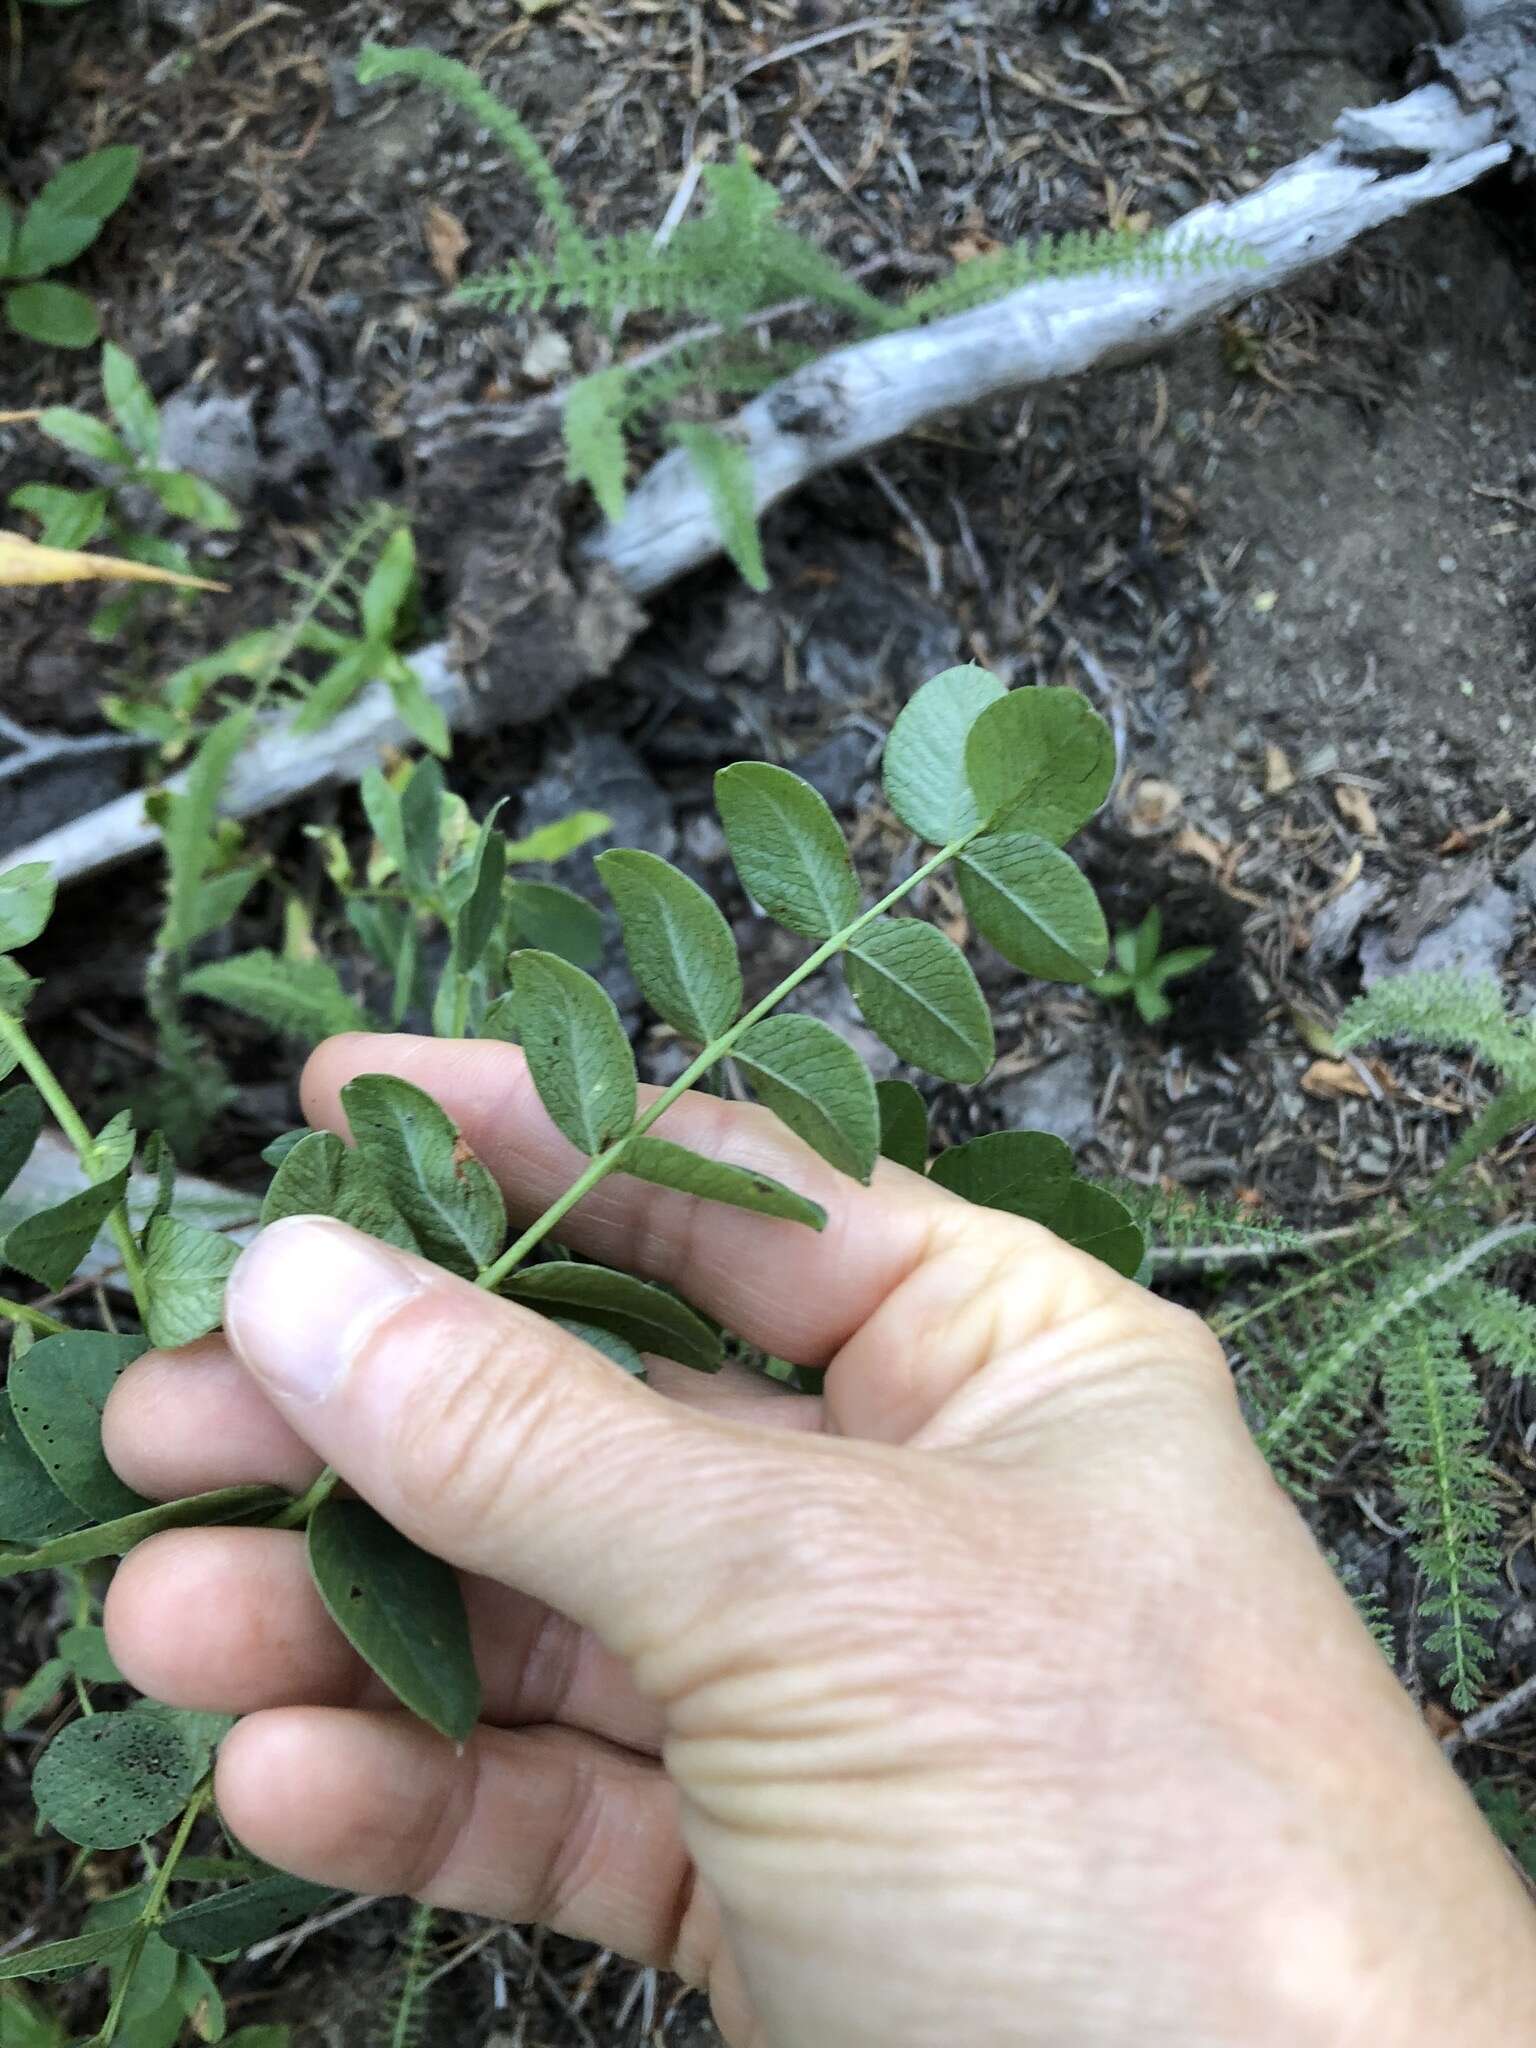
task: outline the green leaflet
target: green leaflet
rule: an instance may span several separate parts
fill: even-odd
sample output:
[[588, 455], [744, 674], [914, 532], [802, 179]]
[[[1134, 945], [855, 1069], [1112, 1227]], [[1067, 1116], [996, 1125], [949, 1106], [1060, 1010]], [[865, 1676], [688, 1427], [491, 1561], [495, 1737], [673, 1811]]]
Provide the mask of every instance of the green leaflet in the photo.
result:
[[1040, 979], [1067, 982], [1088, 981], [1102, 969], [1108, 956], [1108, 934], [1103, 914], [1092, 887], [1071, 859], [1048, 839], [1032, 834], [998, 831], [977, 837], [955, 861], [961, 898], [976, 929], [1015, 967]]
[[770, 917], [802, 936], [825, 940], [860, 916], [861, 895], [843, 835], [831, 810], [817, 791], [790, 771], [764, 763], [738, 763], [721, 770], [715, 780], [716, 801], [733, 860], [745, 887]]
[[734, 1055], [748, 1077], [759, 1100], [821, 1156], [841, 1172], [867, 1184], [879, 1150], [879, 1104], [869, 1071], [850, 1045], [821, 1020], [797, 1013], [778, 1013], [751, 1027], [734, 1047]]
[[161, 1937], [174, 1949], [197, 1957], [218, 1957], [236, 1953], [308, 1917], [336, 1897], [336, 1890], [285, 1875], [271, 1875], [200, 1900], [169, 1915], [160, 1927]]
[[701, 887], [666, 861], [640, 850], [610, 850], [597, 856], [597, 869], [618, 910], [628, 959], [646, 1001], [666, 1023], [691, 1040], [704, 1045], [725, 1032], [738, 1017], [742, 1000], [742, 976], [732, 932], [719, 908]]
[[0, 1981], [8, 1981], [70, 1976], [94, 1965], [124, 1957], [137, 1941], [137, 1929], [133, 1927], [100, 1928], [91, 1933], [25, 1950], [0, 1959]]
[[155, 1834], [182, 1811], [199, 1781], [199, 1759], [174, 1724], [145, 1708], [95, 1714], [67, 1726], [52, 1742], [35, 1767], [32, 1789], [39, 1816], [71, 1841], [91, 1849], [127, 1848]]
[[1116, 764], [1114, 741], [1107, 725], [1076, 690], [1058, 687], [1017, 689], [980, 712], [966, 742], [966, 767], [982, 822], [995, 828], [1036, 834], [1061, 845], [1101, 807], [1113, 783]]
[[101, 1448], [101, 1418], [107, 1397], [125, 1367], [149, 1348], [146, 1339], [85, 1331], [73, 1331], [40, 1339], [10, 1370], [8, 1393], [20, 1429], [53, 1481], [86, 1514], [100, 1521], [132, 1514], [151, 1505], [117, 1479]]
[[151, 1221], [146, 1236], [145, 1278], [149, 1294], [147, 1324], [148, 1339], [158, 1348], [174, 1349], [190, 1343], [216, 1329], [222, 1321], [224, 1286], [240, 1254], [240, 1247], [225, 1236], [166, 1215]]
[[1073, 1246], [1091, 1254], [1127, 1278], [1138, 1274], [1145, 1252], [1144, 1236], [1123, 1204], [1113, 1195], [1076, 1175], [1070, 1149], [1057, 1137], [1037, 1132], [1004, 1132], [977, 1138], [939, 1155], [929, 1172], [931, 1180], [970, 1201], [1039, 1223]]
[[0, 874], [0, 952], [8, 952], [30, 943], [38, 937], [47, 925], [55, 902], [56, 888], [52, 870], [46, 863], [33, 862], [16, 866]]
[[467, 973], [481, 960], [501, 918], [502, 888], [506, 872], [506, 841], [495, 829], [495, 817], [503, 805], [499, 802], [480, 827], [472, 857], [467, 898], [452, 920], [452, 965], [459, 974]]
[[103, 390], [106, 400], [124, 440], [135, 454], [151, 462], [159, 456], [160, 420], [158, 408], [133, 359], [116, 344], [109, 342], [103, 346], [101, 361]]
[[313, 1579], [333, 1620], [371, 1669], [413, 1713], [453, 1741], [464, 1741], [479, 1719], [480, 1690], [459, 1583], [452, 1568], [413, 1545], [362, 1501], [332, 1497], [316, 1508], [308, 1529], [308, 1556]]
[[628, 374], [620, 365], [587, 375], [569, 385], [562, 414], [567, 456], [567, 477], [573, 482], [586, 482], [608, 520], [620, 518], [626, 501], [627, 456], [620, 410], [628, 385]]
[[94, 1625], [77, 1625], [61, 1631], [58, 1642], [59, 1655], [68, 1668], [85, 1683], [123, 1685], [125, 1681], [109, 1652], [104, 1628]]
[[592, 978], [553, 955], [530, 951], [516, 953], [511, 960], [513, 1024], [543, 1105], [563, 1135], [592, 1157], [630, 1130], [636, 1115], [636, 1080], [633, 1054], [617, 1011], [607, 993]]
[[290, 958], [262, 949], [200, 967], [184, 977], [184, 991], [216, 1000], [276, 1030], [313, 1042], [343, 1032], [366, 1031], [372, 1027], [365, 1013], [343, 989], [335, 968], [324, 960]]
[[95, 151], [65, 166], [46, 182], [33, 205], [54, 213], [104, 220], [121, 206], [133, 184], [139, 166], [140, 152], [135, 146], [115, 145]]
[[600, 1266], [554, 1261], [521, 1269], [503, 1283], [500, 1292], [548, 1315], [587, 1322], [623, 1338], [639, 1352], [659, 1354], [702, 1371], [717, 1372], [724, 1360], [719, 1333], [692, 1309], [658, 1286]]
[[445, 783], [442, 768], [436, 760], [426, 760], [417, 764], [399, 797], [399, 827], [402, 858], [399, 862], [401, 876], [415, 893], [430, 896], [436, 884], [441, 841]]
[[165, 795], [161, 829], [168, 869], [167, 908], [160, 941], [166, 950], [180, 954], [193, 943], [199, 926], [202, 886], [214, 843], [215, 816], [232, 766], [250, 731], [251, 715], [247, 709], [228, 714], [210, 730], [189, 767], [183, 791]]
[[0, 1194], [4, 1194], [31, 1155], [42, 1128], [43, 1110], [41, 1099], [30, 1085], [20, 1084], [0, 1094]]
[[1003, 683], [987, 671], [971, 663], [944, 671], [917, 690], [897, 718], [886, 745], [883, 767], [884, 788], [892, 809], [918, 836], [936, 846], [944, 846], [979, 827], [980, 816], [966, 770], [966, 741], [971, 728], [983, 710], [1006, 694]]
[[263, 1203], [260, 1219], [262, 1227], [295, 1215], [327, 1216], [404, 1250], [417, 1253], [421, 1248], [391, 1197], [384, 1180], [374, 1163], [360, 1151], [347, 1148], [333, 1132], [315, 1131], [302, 1134], [284, 1151]]
[[773, 1217], [798, 1222], [819, 1231], [826, 1226], [826, 1210], [771, 1177], [700, 1155], [672, 1142], [650, 1137], [635, 1137], [625, 1145], [621, 1170], [645, 1181], [697, 1197]]
[[52, 1569], [91, 1562], [104, 1557], [121, 1556], [152, 1535], [169, 1528], [229, 1525], [264, 1521], [291, 1501], [283, 1490], [267, 1486], [242, 1486], [212, 1491], [180, 1501], [146, 1507], [131, 1514], [50, 1539], [25, 1552], [0, 1552], [0, 1577], [33, 1570]]
[[875, 1085], [880, 1117], [880, 1153], [884, 1156], [919, 1173], [926, 1171], [929, 1148], [929, 1124], [927, 1107], [919, 1090], [910, 1082], [890, 1078]]
[[987, 1003], [961, 951], [937, 929], [915, 919], [882, 917], [861, 931], [851, 945], [846, 962], [849, 986], [867, 1023], [900, 1058], [945, 1080], [978, 1083], [991, 1067], [995, 1048]]
[[[15, 1693], [0, 1720], [0, 1732], [14, 1734], [51, 1707], [70, 1679], [69, 1668], [61, 1657], [46, 1661]], [[6, 2039], [0, 2029], [0, 2043]]]
[[503, 894], [516, 941], [525, 947], [552, 953], [578, 967], [590, 970], [599, 965], [603, 952], [603, 920], [598, 910], [575, 892], [557, 884], [516, 880], [506, 883]]
[[508, 860], [514, 863], [558, 862], [598, 837], [607, 835], [612, 830], [611, 819], [604, 813], [583, 810], [572, 813], [508, 844]]
[[385, 542], [363, 588], [359, 603], [359, 611], [369, 640], [388, 646], [393, 643], [399, 615], [416, 581], [416, 551], [413, 535], [409, 527], [398, 527]]
[[8, 1394], [0, 1392], [0, 1536], [7, 1540], [41, 1541], [82, 1528], [88, 1517], [61, 1491], [22, 1433], [12, 1411]]
[[644, 1379], [648, 1376], [645, 1361], [633, 1344], [598, 1325], [568, 1317], [554, 1316], [549, 1318], [555, 1325], [602, 1354], [633, 1378]]
[[12, 329], [43, 345], [77, 349], [89, 347], [100, 335], [100, 319], [92, 302], [76, 289], [47, 280], [18, 286], [5, 295], [5, 312]]
[[489, 1172], [465, 1145], [452, 1121], [424, 1091], [390, 1075], [363, 1075], [344, 1087], [341, 1100], [358, 1150], [378, 1175], [426, 1257], [465, 1277], [472, 1277], [495, 1259], [505, 1233], [506, 1215], [501, 1193]]

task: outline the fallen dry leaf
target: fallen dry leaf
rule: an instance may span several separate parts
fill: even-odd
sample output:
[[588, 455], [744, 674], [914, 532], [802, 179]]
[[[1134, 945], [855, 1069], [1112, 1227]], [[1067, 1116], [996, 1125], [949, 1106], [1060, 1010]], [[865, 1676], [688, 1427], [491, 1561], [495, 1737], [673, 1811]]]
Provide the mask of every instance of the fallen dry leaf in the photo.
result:
[[1344, 1097], [1370, 1098], [1371, 1091], [1367, 1083], [1349, 1062], [1337, 1059], [1319, 1058], [1313, 1061], [1301, 1078], [1302, 1091], [1317, 1098], [1326, 1100]]
[[1164, 830], [1171, 826], [1182, 810], [1184, 801], [1182, 793], [1170, 782], [1150, 777], [1142, 780], [1136, 787], [1129, 801], [1127, 819], [1131, 831], [1138, 836], [1147, 836]]
[[1453, 828], [1436, 850], [1440, 855], [1449, 855], [1464, 851], [1479, 839], [1491, 833], [1502, 829], [1513, 822], [1512, 812], [1506, 806], [1487, 819], [1466, 827]]
[[41, 416], [39, 411], [27, 411], [0, 411], [0, 426], [16, 425], [33, 422]]
[[1342, 818], [1364, 837], [1374, 839], [1380, 838], [1380, 828], [1371, 800], [1364, 790], [1352, 784], [1338, 784], [1334, 791], [1335, 801]]
[[1172, 843], [1174, 852], [1198, 859], [1214, 870], [1219, 871], [1225, 864], [1230, 848], [1191, 824], [1185, 824]]
[[433, 201], [425, 209], [423, 230], [425, 243], [434, 268], [443, 284], [450, 288], [458, 285], [462, 260], [469, 247], [469, 237], [461, 221], [445, 207]]
[[0, 588], [89, 581], [146, 581], [216, 591], [228, 590], [227, 584], [180, 574], [130, 560], [43, 546], [18, 533], [0, 531]]
[[1283, 793], [1295, 785], [1296, 777], [1285, 751], [1277, 744], [1267, 743], [1264, 750], [1265, 758], [1264, 789], [1266, 795], [1275, 796]]

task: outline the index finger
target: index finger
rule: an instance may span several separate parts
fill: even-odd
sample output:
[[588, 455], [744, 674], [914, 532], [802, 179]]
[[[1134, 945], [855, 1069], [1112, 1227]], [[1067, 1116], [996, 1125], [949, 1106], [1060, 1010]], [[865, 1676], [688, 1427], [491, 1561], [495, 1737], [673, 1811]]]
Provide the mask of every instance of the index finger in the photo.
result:
[[[590, 1256], [670, 1285], [752, 1344], [798, 1364], [825, 1365], [924, 1258], [939, 1219], [954, 1216], [956, 1197], [882, 1160], [868, 1189], [838, 1173], [763, 1109], [690, 1093], [669, 1109], [656, 1128], [690, 1149], [782, 1180], [824, 1207], [828, 1220], [823, 1232], [705, 1201], [615, 1173], [599, 1185], [560, 1226], [560, 1240]], [[519, 1048], [497, 1042], [350, 1034], [322, 1044], [307, 1064], [300, 1091], [310, 1122], [346, 1135], [340, 1089], [361, 1073], [384, 1073], [410, 1080], [438, 1101], [503, 1188], [514, 1223], [530, 1223], [571, 1186], [586, 1162], [546, 1116]]]

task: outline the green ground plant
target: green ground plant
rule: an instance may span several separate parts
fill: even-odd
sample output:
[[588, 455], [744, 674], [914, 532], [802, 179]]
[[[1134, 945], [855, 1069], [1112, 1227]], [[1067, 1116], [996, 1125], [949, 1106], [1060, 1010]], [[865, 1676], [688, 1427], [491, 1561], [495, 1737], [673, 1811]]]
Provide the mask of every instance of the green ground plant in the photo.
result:
[[[97, 240], [106, 222], [126, 200], [139, 170], [139, 151], [121, 144], [93, 152], [58, 171], [23, 210], [0, 194], [0, 297], [8, 325], [17, 334], [46, 345], [76, 349], [90, 346], [100, 335], [100, 320], [93, 302], [75, 288], [58, 282], [51, 274], [67, 268]], [[39, 0], [44, 5], [70, 4], [70, 0]]]
[[[42, 545], [76, 551], [104, 542], [120, 556], [188, 577], [194, 569], [186, 546], [146, 527], [143, 520], [152, 505], [176, 523], [206, 532], [225, 533], [239, 529], [242, 517], [228, 499], [206, 480], [186, 471], [161, 466], [161, 413], [131, 357], [111, 342], [103, 346], [101, 364], [103, 394], [112, 424], [72, 407], [45, 408], [37, 422], [45, 436], [86, 466], [93, 480], [90, 488], [76, 489], [43, 483], [25, 484], [12, 491], [8, 503], [38, 520]], [[132, 586], [102, 607], [91, 624], [94, 638], [118, 638], [136, 623], [147, 601], [143, 586]]]
[[1114, 968], [1101, 974], [1092, 985], [1092, 992], [1105, 1001], [1131, 999], [1143, 1023], [1153, 1027], [1166, 1021], [1173, 1015], [1174, 1003], [1167, 992], [1171, 983], [1198, 970], [1214, 956], [1215, 948], [1208, 945], [1181, 948], [1162, 954], [1162, 914], [1156, 905], [1148, 910], [1139, 927], [1116, 932], [1113, 944]]
[[772, 307], [831, 316], [852, 337], [892, 333], [974, 308], [1028, 283], [1098, 272], [1127, 274], [1241, 264], [1246, 254], [1229, 242], [1189, 243], [1123, 230], [1036, 237], [976, 259], [895, 301], [882, 298], [841, 267], [821, 246], [782, 222], [778, 195], [741, 149], [728, 161], [702, 166], [704, 205], [663, 235], [644, 230], [595, 236], [586, 231], [549, 160], [520, 116], [490, 93], [468, 68], [429, 49], [370, 46], [362, 53], [357, 72], [364, 85], [399, 78], [421, 83], [463, 109], [505, 149], [536, 198], [553, 240], [551, 252], [531, 251], [497, 273], [465, 282], [460, 297], [510, 315], [577, 309], [612, 336], [631, 315], [703, 323], [640, 360], [599, 369], [569, 388], [563, 414], [570, 476], [589, 487], [604, 515], [615, 519], [624, 508], [632, 434], [664, 414], [663, 435], [687, 451], [709, 492], [726, 550], [749, 585], [766, 587], [749, 458], [730, 430], [687, 414], [690, 406], [712, 411], [721, 399], [755, 394], [826, 349], [806, 339], [767, 345], [752, 323]]
[[[1115, 1196], [1078, 1178], [1064, 1145], [1035, 1133], [1001, 1133], [956, 1146], [931, 1162], [927, 1112], [911, 1084], [876, 1085], [847, 1040], [787, 1003], [813, 975], [837, 962], [868, 1025], [903, 1060], [950, 1083], [980, 1082], [994, 1057], [989, 1010], [963, 951], [928, 922], [895, 913], [932, 874], [951, 869], [976, 932], [1022, 972], [1062, 981], [1089, 981], [1105, 963], [1108, 936], [1091, 888], [1061, 846], [1104, 801], [1115, 769], [1112, 736], [1083, 698], [1064, 688], [1009, 691], [979, 668], [959, 668], [918, 691], [893, 728], [884, 764], [890, 806], [930, 850], [907, 878], [869, 904], [832, 811], [809, 785], [781, 767], [740, 762], [717, 778], [719, 816], [744, 890], [804, 948], [799, 965], [750, 1006], [730, 925], [698, 884], [653, 854], [615, 847], [598, 858], [633, 975], [653, 1012], [698, 1050], [672, 1085], [642, 1102], [629, 1040], [605, 989], [569, 956], [592, 957], [598, 930], [585, 904], [509, 872], [517, 858], [546, 858], [594, 826], [580, 819], [539, 840], [508, 843], [492, 816], [473, 824], [430, 758], [402, 777], [373, 776], [362, 794], [377, 843], [350, 902], [352, 922], [388, 990], [377, 1021], [324, 962], [302, 973], [258, 953], [189, 968], [181, 992], [235, 1004], [271, 1027], [313, 1037], [394, 1017], [427, 993], [439, 1029], [520, 1042], [545, 1110], [586, 1161], [562, 1196], [525, 1230], [510, 1233], [500, 1190], [432, 1099], [396, 1077], [363, 1074], [344, 1093], [353, 1147], [327, 1133], [295, 1132], [273, 1145], [261, 1219], [331, 1214], [547, 1314], [633, 1374], [656, 1352], [708, 1373], [721, 1366], [729, 1337], [669, 1291], [565, 1254], [559, 1224], [586, 1194], [615, 1172], [819, 1229], [825, 1213], [795, 1187], [693, 1153], [656, 1129], [671, 1102], [731, 1065], [760, 1101], [840, 1172], [867, 1181], [883, 1149], [970, 1199], [1043, 1221], [1127, 1274], [1143, 1265], [1143, 1234]], [[50, 1117], [79, 1156], [80, 1191], [8, 1229], [0, 1264], [43, 1295], [0, 1300], [13, 1331], [0, 1442], [0, 1572], [61, 1571], [75, 1593], [77, 1624], [11, 1712], [29, 1723], [60, 1698], [75, 1702], [37, 1760], [32, 1787], [41, 1821], [84, 1851], [135, 1850], [144, 1873], [124, 1894], [92, 1906], [81, 1931], [0, 1959], [0, 1986], [104, 1967], [108, 2007], [91, 2041], [169, 2048], [196, 2011], [210, 2040], [221, 2030], [209, 1966], [313, 1912], [329, 1895], [217, 1846], [210, 1764], [225, 1723], [153, 1705], [98, 1706], [92, 1690], [115, 1681], [99, 1630], [97, 1600], [106, 1563], [163, 1527], [241, 1522], [305, 1528], [316, 1588], [350, 1641], [405, 1707], [457, 1740], [475, 1723], [480, 1698], [456, 1579], [324, 1474], [302, 1499], [252, 1486], [159, 1506], [131, 1494], [104, 1461], [99, 1410], [116, 1376], [148, 1347], [186, 1344], [217, 1327], [235, 1246], [179, 1213], [171, 1147], [121, 1114], [93, 1133], [25, 1024], [34, 982], [14, 955], [41, 936], [53, 907], [53, 878], [37, 865], [0, 874], [0, 1080], [0, 1192], [19, 1174]], [[76, 1328], [57, 1300], [103, 1230], [113, 1242], [138, 1329]], [[205, 914], [236, 892], [199, 872]], [[431, 968], [408, 931], [440, 930]]]

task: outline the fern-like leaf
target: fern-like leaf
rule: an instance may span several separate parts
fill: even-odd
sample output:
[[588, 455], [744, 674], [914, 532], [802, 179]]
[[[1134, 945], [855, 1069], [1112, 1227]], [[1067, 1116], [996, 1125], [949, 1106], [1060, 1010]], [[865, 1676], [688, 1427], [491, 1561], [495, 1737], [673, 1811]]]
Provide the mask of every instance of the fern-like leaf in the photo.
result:
[[456, 103], [491, 133], [517, 163], [550, 220], [562, 245], [579, 246], [586, 239], [557, 175], [533, 135], [519, 115], [496, 98], [466, 66], [423, 47], [392, 49], [369, 43], [364, 49], [357, 65], [358, 80], [365, 85], [393, 77], [405, 77], [422, 84]]
[[1403, 1518], [1412, 1535], [1412, 1552], [1430, 1587], [1423, 1607], [1437, 1624], [1425, 1647], [1444, 1660], [1454, 1706], [1463, 1713], [1473, 1707], [1490, 1652], [1478, 1626], [1498, 1616], [1488, 1593], [1498, 1569], [1495, 1473], [1483, 1451], [1481, 1401], [1458, 1331], [1442, 1317], [1411, 1316], [1398, 1323], [1385, 1347], [1382, 1382], [1388, 1434], [1395, 1455], [1393, 1474]]
[[1536, 1083], [1517, 1083], [1502, 1089], [1472, 1121], [1457, 1140], [1447, 1156], [1443, 1173], [1453, 1175], [1494, 1149], [1519, 1130], [1536, 1123]]
[[910, 295], [901, 310], [901, 324], [910, 325], [962, 313], [1030, 284], [1094, 274], [1159, 273], [1234, 267], [1254, 260], [1232, 240], [1201, 240], [1124, 229], [1111, 231], [1082, 230], [1024, 241], [965, 262], [948, 276]]
[[1499, 1368], [1521, 1376], [1536, 1373], [1536, 1304], [1522, 1299], [1505, 1286], [1480, 1281], [1460, 1289], [1446, 1303], [1447, 1313], [1455, 1315], [1458, 1327], [1477, 1351]]
[[396, 1994], [386, 2048], [426, 2048], [426, 2014], [425, 1997], [430, 1959], [430, 1938], [436, 1916], [434, 1907], [419, 1905], [413, 1910], [401, 1956], [401, 1981]]
[[1514, 1082], [1536, 1085], [1536, 1040], [1508, 1016], [1499, 984], [1491, 977], [1471, 977], [1449, 970], [1387, 977], [1348, 1006], [1334, 1035], [1341, 1050], [1376, 1041], [1398, 1040], [1438, 1049], [1472, 1051]]
[[1202, 1195], [1116, 1182], [1111, 1190], [1127, 1207], [1153, 1247], [1154, 1269], [1185, 1268], [1214, 1273], [1234, 1264], [1265, 1265], [1306, 1253], [1309, 1245], [1306, 1235], [1275, 1221], [1256, 1219], [1249, 1210]]
[[614, 521], [622, 514], [626, 500], [627, 457], [622, 418], [627, 379], [623, 368], [616, 367], [589, 375], [570, 387], [562, 413], [569, 479], [588, 484], [605, 516]]
[[685, 449], [706, 486], [726, 552], [748, 585], [757, 592], [767, 590], [770, 582], [763, 557], [756, 512], [755, 488], [750, 456], [739, 440], [708, 426], [680, 422], [671, 428], [672, 437]]

